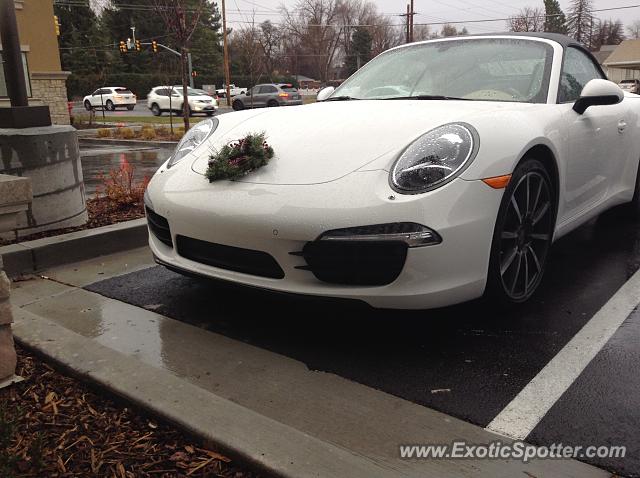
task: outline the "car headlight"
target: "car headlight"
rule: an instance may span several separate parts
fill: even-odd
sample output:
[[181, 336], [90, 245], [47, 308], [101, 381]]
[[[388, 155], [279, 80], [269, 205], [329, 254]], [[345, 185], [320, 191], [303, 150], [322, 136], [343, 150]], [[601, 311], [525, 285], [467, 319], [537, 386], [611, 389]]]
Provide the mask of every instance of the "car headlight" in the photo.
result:
[[213, 118], [200, 122], [186, 133], [178, 144], [173, 154], [167, 163], [167, 168], [170, 168], [179, 162], [187, 155], [203, 143], [216, 129], [219, 123], [218, 118]]
[[406, 194], [414, 194], [429, 191], [437, 188], [452, 180], [458, 175], [469, 165], [476, 155], [478, 147], [478, 134], [472, 126], [464, 123], [451, 123], [436, 128], [421, 136], [407, 147], [393, 165], [390, 175], [390, 183], [394, 190]]

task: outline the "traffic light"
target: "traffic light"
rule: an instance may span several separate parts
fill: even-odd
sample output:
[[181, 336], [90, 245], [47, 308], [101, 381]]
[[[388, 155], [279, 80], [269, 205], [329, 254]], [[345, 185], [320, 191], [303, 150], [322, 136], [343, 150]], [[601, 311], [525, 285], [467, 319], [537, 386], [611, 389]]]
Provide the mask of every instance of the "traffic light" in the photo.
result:
[[135, 40], [135, 48], [139, 53], [141, 50], [141, 41], [139, 40]]
[[119, 43], [119, 47], [120, 53], [124, 53], [123, 54], [127, 53], [128, 49], [125, 41], [120, 41]]
[[158, 44], [156, 40], [152, 40], [152, 49], [153, 53], [157, 53], [158, 51]]
[[197, 77], [198, 75], [197, 71], [195, 70], [194, 69], [191, 73], [192, 78], [193, 77]]
[[59, 19], [57, 15], [54, 15], [54, 23], [56, 36], [60, 36], [60, 24]]

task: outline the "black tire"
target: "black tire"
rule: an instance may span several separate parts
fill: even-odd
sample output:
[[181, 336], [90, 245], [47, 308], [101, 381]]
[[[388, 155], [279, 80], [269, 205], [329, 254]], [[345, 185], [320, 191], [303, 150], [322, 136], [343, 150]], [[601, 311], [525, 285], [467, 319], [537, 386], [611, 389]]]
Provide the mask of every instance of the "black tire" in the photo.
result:
[[92, 106], [90, 102], [87, 99], [84, 103], [84, 106], [87, 111], [91, 111], [92, 110]]
[[280, 106], [278, 102], [279, 101], [273, 100], [269, 100], [267, 104], [267, 107], [276, 107]]
[[105, 104], [106, 109], [109, 111], [113, 111], [115, 110], [115, 106], [113, 102], [111, 100], [107, 100]]
[[127, 110], [131, 111], [134, 110], [134, 105], [128, 105], [127, 108]]
[[160, 116], [162, 115], [162, 111], [157, 103], [153, 103], [151, 106], [151, 110], [153, 115], [156, 116]]
[[541, 282], [544, 272], [555, 226], [557, 203], [557, 194], [548, 172], [543, 163], [533, 158], [526, 158], [517, 166], [505, 191], [499, 210], [494, 231], [487, 282], [487, 296], [505, 305], [525, 302], [533, 295]]
[[232, 102], [232, 107], [234, 111], [239, 111], [244, 109], [244, 105], [241, 100], [236, 100]]

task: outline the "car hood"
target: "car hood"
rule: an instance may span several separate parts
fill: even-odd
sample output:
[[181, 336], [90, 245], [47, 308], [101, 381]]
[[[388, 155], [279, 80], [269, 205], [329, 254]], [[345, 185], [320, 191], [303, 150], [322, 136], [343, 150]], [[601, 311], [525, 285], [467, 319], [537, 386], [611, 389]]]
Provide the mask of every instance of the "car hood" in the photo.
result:
[[435, 100], [426, 101], [406, 100], [359, 100], [355, 101], [317, 103], [304, 106], [285, 107], [229, 113], [218, 117], [220, 124], [211, 139], [196, 151], [198, 156], [192, 165], [193, 172], [205, 174], [210, 154], [229, 142], [237, 140], [250, 133], [264, 132], [275, 153], [268, 165], [238, 180], [259, 184], [315, 184], [333, 181], [359, 169], [389, 169], [400, 152], [419, 136], [440, 125], [463, 120], [473, 125], [482, 117], [494, 114], [500, 110], [521, 110], [542, 105], [477, 101]]

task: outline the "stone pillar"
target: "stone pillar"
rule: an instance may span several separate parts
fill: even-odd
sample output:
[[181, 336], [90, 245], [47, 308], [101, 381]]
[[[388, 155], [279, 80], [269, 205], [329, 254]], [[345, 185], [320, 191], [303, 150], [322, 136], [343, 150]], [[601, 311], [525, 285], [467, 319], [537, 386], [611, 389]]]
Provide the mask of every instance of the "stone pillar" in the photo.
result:
[[2, 269], [2, 260], [0, 256], [0, 384], [14, 376], [17, 360], [11, 328], [12, 319], [12, 314], [9, 299], [11, 284], [6, 274]]
[[19, 215], [13, 232], [9, 234], [0, 232], [0, 237], [9, 239], [47, 230], [84, 225], [88, 218], [85, 202], [82, 169], [76, 130], [70, 126], [50, 126], [44, 127], [0, 129], [0, 173], [30, 178], [33, 190], [33, 202], [29, 209]]
[[[31, 179], [0, 174], [0, 232], [14, 229], [17, 218], [24, 211], [28, 209], [32, 199]], [[11, 284], [2, 266], [2, 259], [0, 256], [0, 384], [12, 378], [15, 372], [17, 359], [11, 330], [12, 314], [9, 300]]]

